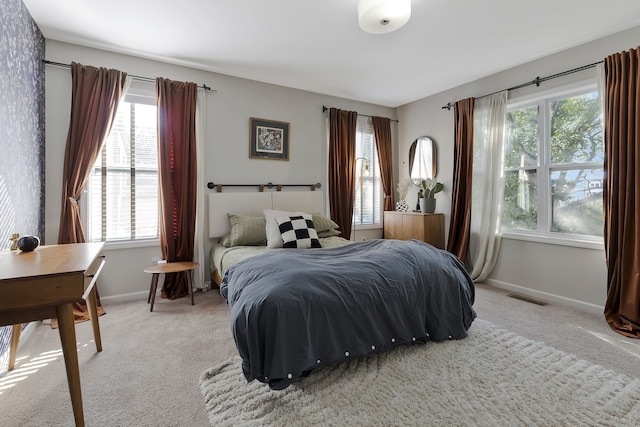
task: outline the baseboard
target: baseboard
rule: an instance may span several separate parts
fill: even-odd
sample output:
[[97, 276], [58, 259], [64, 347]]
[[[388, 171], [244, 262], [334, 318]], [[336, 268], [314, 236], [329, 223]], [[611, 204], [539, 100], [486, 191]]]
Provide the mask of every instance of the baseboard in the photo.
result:
[[[144, 291], [141, 291], [123, 294], [108, 296], [100, 296], [101, 302], [105, 304], [112, 303], [122, 303], [134, 301], [145, 300], [148, 298], [149, 293], [148, 289]], [[194, 289], [194, 292], [207, 292], [210, 288], [210, 282], [205, 282], [209, 284], [209, 287], [199, 288]]]
[[149, 292], [148, 290], [142, 291], [130, 293], [116, 295], [110, 296], [100, 296], [101, 303], [105, 304], [112, 303], [121, 303], [133, 301], [145, 300], [149, 297]]
[[509, 283], [493, 279], [485, 279], [484, 282], [494, 287], [526, 295], [544, 300], [561, 304], [596, 314], [602, 314], [604, 311], [604, 307], [594, 304], [561, 296]]

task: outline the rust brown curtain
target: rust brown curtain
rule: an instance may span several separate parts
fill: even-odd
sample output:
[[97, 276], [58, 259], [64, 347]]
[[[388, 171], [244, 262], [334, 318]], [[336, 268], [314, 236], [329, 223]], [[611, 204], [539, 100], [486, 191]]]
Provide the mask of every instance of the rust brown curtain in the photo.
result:
[[[156, 78], [158, 126], [158, 165], [160, 196], [160, 224], [161, 246], [163, 256], [168, 262], [193, 261], [194, 251], [197, 187], [196, 129], [195, 121], [197, 93], [197, 84], [181, 82], [161, 78]], [[188, 295], [187, 281], [184, 274], [166, 274], [161, 294], [163, 298], [173, 299]]]
[[605, 152], [604, 221], [605, 252], [608, 271], [607, 280], [607, 298], [604, 312], [606, 320], [612, 329], [625, 336], [640, 338], [640, 248], [638, 244], [640, 237], [640, 48], [608, 56], [604, 61], [606, 85], [605, 118]]
[[384, 193], [384, 204], [383, 210], [388, 211], [395, 210], [395, 196], [393, 181], [393, 166], [392, 150], [391, 121], [389, 118], [377, 117], [372, 117], [374, 133], [378, 155], [381, 175], [381, 182]]
[[454, 107], [455, 127], [454, 168], [451, 210], [451, 216], [447, 246], [447, 250], [455, 255], [464, 263], [468, 252], [470, 233], [471, 209], [472, 181], [473, 151], [474, 98], [468, 98], [455, 103]]
[[[117, 70], [87, 66], [73, 62], [71, 66], [72, 84], [71, 116], [64, 157], [62, 203], [58, 243], [61, 244], [85, 242], [85, 234], [82, 226], [78, 202], [91, 170], [111, 129], [124, 88], [126, 73]], [[88, 320], [89, 316], [85, 302], [74, 303], [74, 317], [76, 321]], [[105, 314], [98, 300], [98, 314]]]
[[345, 111], [330, 107], [329, 122], [329, 143], [328, 186], [331, 218], [338, 224], [344, 238], [350, 240], [354, 201], [355, 169], [355, 148], [357, 113], [352, 111]]

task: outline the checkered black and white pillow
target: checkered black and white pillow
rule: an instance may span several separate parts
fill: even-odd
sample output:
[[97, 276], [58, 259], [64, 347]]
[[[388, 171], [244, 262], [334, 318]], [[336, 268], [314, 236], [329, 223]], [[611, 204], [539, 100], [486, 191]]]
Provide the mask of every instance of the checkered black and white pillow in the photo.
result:
[[280, 232], [284, 243], [282, 248], [319, 248], [321, 247], [316, 230], [315, 231], [312, 215], [306, 214], [283, 217], [276, 217], [276, 221], [279, 225]]

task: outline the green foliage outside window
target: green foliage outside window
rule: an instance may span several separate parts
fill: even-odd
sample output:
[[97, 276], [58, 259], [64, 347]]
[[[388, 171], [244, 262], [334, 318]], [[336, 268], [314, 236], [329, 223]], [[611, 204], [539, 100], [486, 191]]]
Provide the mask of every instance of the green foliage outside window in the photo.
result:
[[[505, 188], [503, 210], [503, 228], [537, 231], [544, 212], [539, 212], [540, 197], [545, 197], [549, 205], [550, 217], [541, 223], [547, 223], [549, 232], [597, 236], [603, 236], [602, 194], [604, 149], [597, 94], [593, 92], [556, 100], [538, 103], [509, 111], [507, 119], [507, 139], [505, 147]], [[541, 156], [543, 146], [548, 152], [547, 160]], [[548, 131], [541, 121], [548, 117]]]

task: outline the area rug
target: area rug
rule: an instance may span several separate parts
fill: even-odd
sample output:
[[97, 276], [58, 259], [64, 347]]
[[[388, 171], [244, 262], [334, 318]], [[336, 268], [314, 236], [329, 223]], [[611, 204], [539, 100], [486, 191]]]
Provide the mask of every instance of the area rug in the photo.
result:
[[640, 426], [640, 379], [618, 374], [541, 343], [532, 341], [483, 320], [475, 319], [466, 339], [446, 342], [408, 345], [367, 357], [327, 366], [281, 391], [272, 391], [264, 384], [254, 381], [248, 384], [242, 373], [240, 357], [235, 357], [204, 372], [199, 380], [210, 422], [214, 426], [238, 425], [285, 426], [600, 426]]

